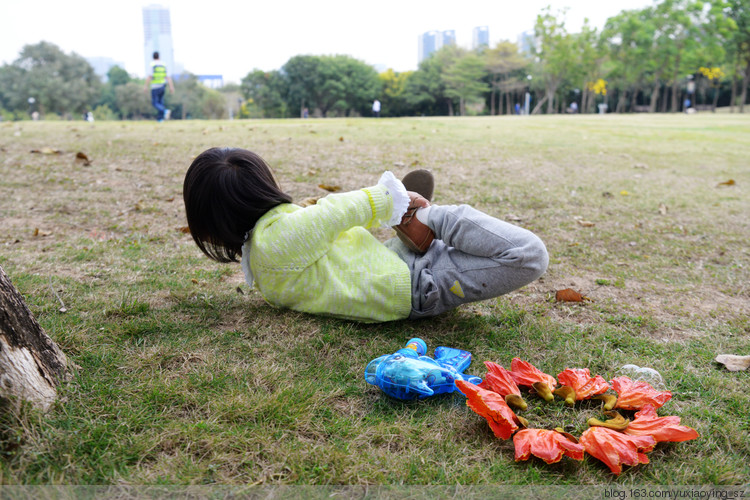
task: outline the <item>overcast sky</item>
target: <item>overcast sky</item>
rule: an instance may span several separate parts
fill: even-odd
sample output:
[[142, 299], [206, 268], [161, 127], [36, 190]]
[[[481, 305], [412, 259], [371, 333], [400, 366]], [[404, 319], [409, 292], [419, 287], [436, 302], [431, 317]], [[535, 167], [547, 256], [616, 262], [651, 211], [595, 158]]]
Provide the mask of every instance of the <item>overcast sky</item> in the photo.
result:
[[652, 4], [653, 0], [564, 0], [555, 2], [548, 0], [295, 0], [211, 0], [203, 2], [188, 0], [139, 1], [135, 0], [0, 0], [0, 63], [13, 63], [24, 45], [45, 41], [53, 43], [67, 53], [74, 52], [84, 57], [109, 57], [120, 63], [129, 73], [144, 77], [143, 32], [142, 8], [153, 3], [170, 9], [175, 61], [193, 74], [222, 74], [226, 82], [239, 82], [251, 69], [278, 70], [291, 56], [303, 54], [346, 54], [370, 64], [400, 71], [417, 69], [418, 35], [431, 30], [455, 30], [458, 46], [470, 48], [473, 27], [488, 25], [491, 45], [503, 39], [514, 41], [521, 32], [532, 29], [537, 15], [549, 4], [554, 12], [567, 7], [566, 26], [569, 32], [578, 32], [586, 16], [592, 26], [601, 28], [607, 19], [622, 10], [641, 8]]

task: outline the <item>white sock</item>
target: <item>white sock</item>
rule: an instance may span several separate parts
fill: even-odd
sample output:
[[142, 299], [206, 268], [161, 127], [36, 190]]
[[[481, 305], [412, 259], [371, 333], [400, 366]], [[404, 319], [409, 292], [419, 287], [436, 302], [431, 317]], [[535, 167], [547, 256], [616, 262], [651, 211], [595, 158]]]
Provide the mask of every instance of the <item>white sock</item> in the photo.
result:
[[424, 208], [421, 208], [416, 211], [416, 216], [417, 218], [422, 224], [427, 225], [428, 218], [431, 207], [432, 206]]

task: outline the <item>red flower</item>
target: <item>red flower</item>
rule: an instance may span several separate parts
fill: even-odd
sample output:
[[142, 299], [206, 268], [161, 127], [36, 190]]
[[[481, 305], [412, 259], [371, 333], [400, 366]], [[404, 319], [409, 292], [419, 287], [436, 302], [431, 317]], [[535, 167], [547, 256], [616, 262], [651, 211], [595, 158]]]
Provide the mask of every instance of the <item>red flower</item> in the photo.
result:
[[531, 454], [543, 460], [548, 464], [559, 462], [564, 454], [576, 460], [583, 460], [584, 448], [580, 443], [572, 441], [562, 434], [554, 430], [536, 429], [522, 429], [514, 435], [513, 440], [515, 448], [515, 461], [528, 460]]
[[578, 401], [586, 399], [596, 395], [602, 394], [608, 390], [609, 386], [603, 377], [598, 375], [592, 379], [588, 368], [579, 369], [577, 368], [567, 368], [557, 376], [560, 384], [571, 387], [575, 392], [575, 399]]
[[679, 442], [695, 439], [700, 436], [695, 429], [685, 426], [680, 425], [680, 417], [674, 416], [658, 417], [655, 407], [650, 404], [646, 404], [641, 411], [635, 414], [635, 418], [624, 431], [627, 435], [641, 436], [645, 435], [652, 436], [656, 442]]
[[534, 382], [544, 382], [550, 389], [554, 389], [557, 385], [557, 380], [553, 377], [541, 371], [529, 363], [518, 358], [513, 358], [511, 362], [511, 369], [510, 374], [517, 385], [532, 386]]
[[519, 420], [504, 400], [502, 396], [492, 391], [487, 390], [469, 382], [461, 380], [456, 380], [455, 384], [467, 398], [467, 406], [482, 417], [486, 418], [494, 434], [501, 439], [508, 439], [519, 427]]
[[655, 389], [648, 383], [644, 381], [634, 381], [626, 376], [619, 376], [610, 381], [612, 388], [619, 394], [615, 408], [631, 410], [639, 410], [647, 404], [651, 404], [655, 409], [660, 407], [665, 403], [670, 400], [672, 396], [671, 392], [667, 391], [660, 392]]
[[520, 391], [510, 372], [501, 366], [491, 361], [487, 361], [484, 363], [487, 368], [488, 372], [479, 387], [493, 391], [504, 397], [510, 394], [521, 395]]
[[580, 442], [588, 453], [605, 463], [616, 476], [621, 473], [623, 464], [632, 466], [649, 463], [649, 459], [645, 454], [653, 449], [656, 444], [655, 438], [648, 436], [630, 436], [605, 427], [590, 427], [581, 435]]

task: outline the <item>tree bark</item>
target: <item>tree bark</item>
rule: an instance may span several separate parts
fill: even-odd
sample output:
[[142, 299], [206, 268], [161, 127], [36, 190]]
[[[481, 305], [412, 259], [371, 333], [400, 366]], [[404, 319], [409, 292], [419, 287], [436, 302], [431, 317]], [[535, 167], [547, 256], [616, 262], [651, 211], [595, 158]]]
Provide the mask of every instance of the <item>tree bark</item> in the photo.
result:
[[67, 361], [65, 355], [43, 330], [28, 308], [21, 295], [12, 284], [0, 266], [0, 402], [5, 402], [13, 397], [28, 401], [34, 406], [46, 411], [57, 397], [57, 386], [68, 378]]
[[745, 71], [744, 77], [742, 82], [741, 97], [739, 107], [739, 112], [742, 113], [744, 112], [744, 108], [747, 97], [748, 85], [750, 78], [750, 61], [748, 61]]

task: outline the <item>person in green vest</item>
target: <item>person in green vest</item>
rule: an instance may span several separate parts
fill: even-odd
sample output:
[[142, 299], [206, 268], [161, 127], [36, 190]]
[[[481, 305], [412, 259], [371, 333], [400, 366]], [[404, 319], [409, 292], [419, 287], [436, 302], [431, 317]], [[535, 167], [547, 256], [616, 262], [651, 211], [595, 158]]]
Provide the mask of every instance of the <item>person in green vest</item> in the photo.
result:
[[159, 51], [153, 53], [152, 70], [152, 74], [147, 77], [145, 87], [147, 92], [150, 86], [152, 105], [157, 111], [157, 116], [156, 118], [158, 122], [163, 122], [165, 118], [169, 119], [169, 112], [164, 103], [164, 99], [167, 83], [171, 93], [174, 93], [174, 88], [172, 80], [168, 75], [166, 66], [159, 60]]

